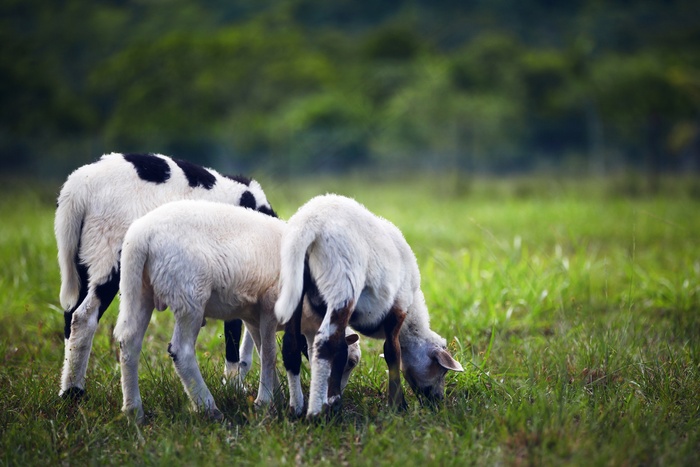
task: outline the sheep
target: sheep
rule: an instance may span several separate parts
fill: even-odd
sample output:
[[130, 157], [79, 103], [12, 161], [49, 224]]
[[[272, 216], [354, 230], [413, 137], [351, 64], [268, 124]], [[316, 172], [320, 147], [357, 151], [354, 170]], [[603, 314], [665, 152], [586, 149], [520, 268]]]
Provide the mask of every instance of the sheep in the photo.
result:
[[[256, 406], [269, 403], [277, 386], [275, 334], [279, 327], [273, 309], [279, 291], [280, 247], [285, 221], [253, 211], [213, 202], [188, 200], [173, 202], [157, 208], [134, 222], [126, 234], [121, 255], [120, 308], [114, 335], [120, 347], [121, 380], [123, 395], [123, 411], [139, 421], [144, 417], [138, 382], [138, 362], [144, 336], [154, 308], [162, 310], [169, 306], [175, 316], [175, 327], [168, 351], [190, 399], [196, 408], [217, 419], [222, 417], [200, 373], [195, 356], [195, 343], [203, 318], [242, 319], [260, 354], [261, 370]], [[295, 413], [301, 413], [303, 402], [290, 395], [290, 406]], [[357, 336], [348, 335], [347, 342], [357, 347]], [[316, 321], [307, 319], [302, 326], [313, 327]], [[355, 362], [349, 362], [349, 372]], [[352, 353], [359, 355], [359, 348]]]
[[[118, 291], [120, 273], [119, 254], [124, 236], [132, 221], [160, 205], [177, 199], [206, 199], [234, 204], [255, 209], [271, 216], [276, 216], [258, 182], [244, 177], [225, 177], [213, 170], [157, 154], [126, 154], [113, 153], [102, 156], [100, 160], [77, 169], [68, 177], [60, 192], [55, 218], [55, 230], [61, 279], [60, 302], [64, 310], [65, 353], [59, 396], [76, 399], [85, 393], [85, 376], [93, 339], [98, 322]], [[225, 322], [225, 337], [227, 348], [226, 376], [233, 376], [239, 371], [237, 356], [241, 325], [240, 321]]]
[[290, 218], [282, 240], [280, 281], [281, 289], [275, 308], [276, 320], [289, 326], [300, 313], [298, 305], [303, 291], [305, 262], [326, 309], [315, 339], [311, 368], [311, 379], [307, 418], [317, 417], [326, 407], [337, 408], [341, 403], [340, 372], [348, 349], [343, 336], [347, 325], [364, 335], [384, 340], [384, 354], [389, 370], [388, 396], [390, 404], [400, 407], [405, 405], [400, 378], [400, 370], [415, 393], [437, 401], [444, 397], [444, 378], [448, 370], [463, 371], [462, 366], [446, 351], [446, 340], [430, 329], [428, 311], [420, 285], [420, 275], [415, 256], [398, 228], [388, 221], [373, 214], [356, 201], [339, 195], [328, 194], [311, 199]]

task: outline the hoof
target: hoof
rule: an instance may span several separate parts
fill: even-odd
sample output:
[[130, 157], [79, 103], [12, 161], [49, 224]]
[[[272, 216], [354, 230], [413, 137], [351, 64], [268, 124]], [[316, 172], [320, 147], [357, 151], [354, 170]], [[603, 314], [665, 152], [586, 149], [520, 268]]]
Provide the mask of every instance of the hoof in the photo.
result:
[[130, 421], [134, 422], [137, 425], [144, 425], [145, 419], [144, 411], [142, 407], [135, 407], [127, 409], [122, 409], [122, 411]]
[[219, 422], [224, 420], [225, 419], [224, 415], [218, 408], [214, 407], [207, 411], [207, 417], [213, 421]]
[[83, 388], [75, 387], [71, 387], [64, 391], [60, 391], [59, 396], [60, 397], [65, 400], [76, 401], [84, 398], [86, 392]]
[[302, 417], [303, 413], [303, 405], [300, 407], [289, 406], [289, 410], [288, 410], [291, 417], [295, 419], [299, 419]]

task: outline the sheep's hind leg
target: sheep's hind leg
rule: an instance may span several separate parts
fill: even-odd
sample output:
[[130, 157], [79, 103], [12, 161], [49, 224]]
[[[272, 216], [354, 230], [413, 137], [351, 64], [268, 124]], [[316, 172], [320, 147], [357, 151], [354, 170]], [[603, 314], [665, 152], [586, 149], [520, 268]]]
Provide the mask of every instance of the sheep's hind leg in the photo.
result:
[[260, 357], [261, 367], [258, 394], [255, 403], [257, 406], [268, 405], [273, 399], [274, 393], [279, 389], [279, 381], [276, 369], [276, 351], [277, 349], [275, 336], [277, 328], [277, 323], [273, 313], [261, 313], [261, 322], [259, 331], [260, 341], [258, 348], [260, 353]]
[[285, 326], [282, 348], [283, 361], [287, 374], [289, 390], [289, 404], [290, 412], [296, 416], [300, 416], [303, 410], [304, 400], [300, 379], [301, 359], [301, 338], [301, 323], [303, 298], [297, 307], [292, 317]]
[[143, 318], [131, 320], [130, 326], [125, 326], [119, 337], [121, 378], [121, 383], [123, 399], [122, 412], [126, 413], [128, 417], [135, 419], [136, 423], [143, 423], [144, 413], [138, 382], [138, 367], [143, 341], [154, 307], [152, 296], [144, 294], [136, 299], [131, 305], [136, 309], [132, 311], [132, 316]]
[[342, 308], [328, 311], [325, 316], [314, 341], [314, 348], [312, 360], [312, 377], [309, 404], [307, 418], [315, 417], [323, 410], [325, 406], [329, 406], [335, 410], [339, 408], [341, 401], [341, 379], [347, 361], [348, 349], [345, 332], [354, 305], [351, 301]]
[[183, 319], [182, 314], [175, 311], [176, 320], [172, 340], [168, 347], [168, 351], [173, 361], [176, 370], [190, 399], [198, 410], [202, 410], [211, 418], [217, 420], [223, 419], [223, 415], [216, 406], [213, 397], [205, 383], [196, 360], [195, 345], [202, 321], [201, 315], [194, 319]]
[[64, 363], [62, 372], [60, 397], [74, 399], [81, 397], [85, 392], [85, 378], [93, 340], [99, 320], [116, 295], [119, 283], [119, 271], [114, 269], [107, 280], [102, 284], [88, 290], [84, 299], [77, 308], [64, 314], [65, 322], [64, 332], [65, 336], [65, 344]]
[[401, 353], [398, 336], [405, 317], [406, 313], [394, 305], [384, 321], [385, 340], [384, 345], [384, 354], [389, 370], [389, 377], [388, 394], [390, 406], [401, 408], [405, 407], [405, 402], [401, 385], [400, 369]]

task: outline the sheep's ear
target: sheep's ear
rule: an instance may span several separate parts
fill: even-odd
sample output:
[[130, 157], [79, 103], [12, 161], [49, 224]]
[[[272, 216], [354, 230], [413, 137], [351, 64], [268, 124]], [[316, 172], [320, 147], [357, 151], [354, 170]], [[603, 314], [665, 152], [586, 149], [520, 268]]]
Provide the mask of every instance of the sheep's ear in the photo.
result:
[[351, 334], [346, 336], [346, 341], [347, 345], [351, 345], [359, 341], [359, 335], [357, 334]]
[[460, 372], [464, 371], [462, 365], [458, 362], [451, 356], [447, 350], [443, 349], [437, 349], [433, 356], [440, 366], [441, 366], [447, 370], [451, 370], [455, 371]]

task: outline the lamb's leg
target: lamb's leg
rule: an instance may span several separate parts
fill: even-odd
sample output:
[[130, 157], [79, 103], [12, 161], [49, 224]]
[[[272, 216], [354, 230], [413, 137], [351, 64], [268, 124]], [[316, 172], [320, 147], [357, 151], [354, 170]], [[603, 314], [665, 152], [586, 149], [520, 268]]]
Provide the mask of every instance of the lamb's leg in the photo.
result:
[[114, 269], [108, 279], [103, 283], [95, 287], [91, 287], [87, 292], [84, 299], [75, 310], [64, 314], [65, 322], [64, 332], [65, 339], [64, 363], [62, 372], [60, 396], [64, 398], [77, 398], [83, 395], [85, 391], [85, 378], [93, 340], [99, 320], [114, 298], [118, 290], [119, 280], [119, 271]]
[[202, 377], [195, 355], [195, 344], [201, 326], [202, 316], [195, 313], [174, 311], [176, 320], [172, 340], [168, 347], [168, 351], [173, 361], [176, 370], [190, 399], [198, 410], [202, 410], [213, 419], [222, 419], [223, 415], [217, 407], [211, 394]]
[[336, 406], [340, 404], [341, 396], [341, 378], [347, 359], [348, 347], [345, 336], [345, 331], [355, 303], [350, 302], [342, 308], [334, 310], [329, 309], [324, 318], [314, 340], [314, 347], [312, 361], [312, 373], [309, 403], [307, 418], [315, 417], [328, 405]]
[[268, 404], [272, 401], [274, 393], [279, 388], [279, 382], [276, 370], [276, 340], [277, 322], [274, 316], [274, 312], [271, 309], [269, 313], [261, 313], [260, 336], [260, 340], [259, 347], [261, 367], [258, 394], [254, 404], [259, 406]]
[[224, 322], [224, 332], [226, 351], [226, 358], [224, 373], [224, 385], [228, 382], [233, 384], [239, 388], [243, 388], [243, 382], [252, 364], [252, 357], [254, 342], [247, 328], [244, 331], [242, 341], [241, 339], [242, 321], [237, 319]]
[[406, 316], [405, 312], [394, 305], [385, 319], [384, 324], [385, 337], [384, 348], [384, 354], [389, 370], [389, 378], [388, 393], [390, 406], [398, 407], [403, 407], [405, 403], [401, 386], [400, 371], [401, 351], [398, 338], [401, 327]]
[[289, 403], [290, 411], [296, 416], [300, 416], [303, 410], [304, 398], [302, 390], [300, 378], [301, 358], [301, 328], [302, 308], [303, 300], [301, 300], [291, 319], [287, 322], [283, 339], [282, 352], [284, 365], [287, 373], [289, 392]]
[[154, 307], [152, 296], [144, 294], [136, 299], [133, 305], [132, 315], [140, 318], [129, 320], [129, 327], [122, 330], [119, 339], [120, 352], [121, 382], [123, 397], [122, 411], [139, 423], [143, 422], [144, 415], [138, 381], [138, 369], [140, 354], [145, 333], [147, 329]]

